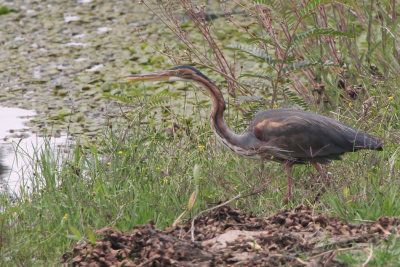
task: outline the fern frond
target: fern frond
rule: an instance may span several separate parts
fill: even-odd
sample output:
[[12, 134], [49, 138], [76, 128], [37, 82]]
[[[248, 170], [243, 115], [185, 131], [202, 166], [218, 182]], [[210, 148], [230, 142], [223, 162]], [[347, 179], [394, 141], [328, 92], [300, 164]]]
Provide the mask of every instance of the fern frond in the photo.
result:
[[171, 92], [167, 90], [164, 90], [160, 92], [154, 94], [149, 97], [149, 100], [157, 99], [165, 97], [171, 98], [169, 97], [175, 97], [180, 94], [178, 94], [173, 92]]
[[[242, 107], [247, 107], [245, 106], [249, 103], [257, 102], [261, 103], [260, 102], [264, 103], [265, 101], [266, 100], [262, 97], [258, 96], [238, 96], [235, 100], [237, 104], [238, 104]], [[251, 105], [253, 105], [252, 103]]]
[[353, 8], [357, 4], [355, 0], [310, 0], [306, 5], [299, 13], [299, 14], [302, 19], [312, 11], [319, 7], [320, 6], [327, 4], [334, 3], [346, 6], [346, 7]]
[[331, 28], [327, 27], [328, 28], [313, 28], [305, 31], [298, 34], [294, 34], [292, 38], [292, 45], [293, 45], [299, 41], [309, 37], [311, 36], [326, 35], [340, 36], [342, 37], [355, 38], [355, 34], [353, 33], [347, 33], [340, 31], [335, 30]]
[[[304, 110], [308, 110], [309, 109], [308, 105], [303, 98], [301, 98], [295, 93], [288, 88], [284, 86], [283, 91], [284, 93], [287, 98], [292, 102], [299, 106]], [[280, 105], [280, 107], [285, 108], [292, 108], [294, 107], [289, 107], [288, 104], [284, 104], [287, 106], [284, 106]]]
[[253, 4], [256, 5], [262, 5], [271, 7], [276, 8], [279, 4], [279, 2], [274, 0], [253, 0]]
[[243, 109], [244, 107], [247, 111], [243, 116], [244, 121], [250, 121], [254, 118], [255, 114], [264, 109], [265, 109], [265, 105], [264, 103], [256, 102], [247, 102], [239, 106]]
[[290, 9], [286, 9], [284, 10], [283, 11], [281, 16], [285, 19], [283, 19], [282, 23], [286, 24], [289, 30], [292, 31], [295, 26], [297, 23], [299, 19], [296, 13], [294, 12]]
[[232, 49], [247, 53], [272, 65], [279, 61], [274, 59], [265, 52], [265, 51], [254, 45], [250, 45], [236, 44], [236, 46], [230, 48], [232, 48]]
[[168, 102], [170, 98], [171, 97], [175, 95], [174, 93], [168, 91], [168, 90], [164, 90], [160, 92], [150, 96], [147, 100], [146, 102], [146, 106], [150, 108], [151, 108], [162, 105], [168, 103]]
[[302, 61], [294, 62], [284, 67], [282, 70], [285, 73], [296, 70], [309, 67], [316, 66], [335, 66], [336, 64], [330, 61], [320, 62], [309, 62], [308, 60], [304, 60]]
[[265, 79], [271, 81], [274, 79], [271, 76], [263, 74], [242, 74], [239, 77], [239, 78], [244, 77], [249, 77], [256, 78]]
[[269, 5], [268, 0], [254, 0], [253, 3], [253, 4], [258, 5]]
[[119, 95], [113, 95], [109, 93], [103, 93], [103, 96], [107, 98], [111, 98], [124, 103], [128, 104], [132, 104], [132, 102], [131, 98], [125, 96]]
[[263, 38], [250, 38], [246, 40], [245, 41], [245, 42], [250, 43], [257, 41], [261, 41], [262, 42], [268, 44], [272, 46], [276, 46], [276, 42], [275, 44], [271, 39]]

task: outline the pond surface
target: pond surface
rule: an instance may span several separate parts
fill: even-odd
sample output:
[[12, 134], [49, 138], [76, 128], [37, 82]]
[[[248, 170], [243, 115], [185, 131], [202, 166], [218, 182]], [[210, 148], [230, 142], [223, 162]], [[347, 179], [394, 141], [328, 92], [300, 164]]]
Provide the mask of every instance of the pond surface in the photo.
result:
[[156, 50], [142, 44], [142, 40], [156, 42], [165, 30], [158, 22], [149, 30], [145, 28], [138, 32], [139, 25], [154, 22], [153, 15], [149, 14], [145, 6], [139, 5], [137, 1], [125, 1], [121, 0], [111, 1], [89, 0], [67, 1], [63, 0], [47, 1], [14, 0], [3, 2], [12, 12], [1, 16], [0, 41], [0, 105], [14, 108], [0, 107], [0, 192], [8, 192], [12, 194], [19, 194], [24, 190], [30, 191], [33, 185], [31, 181], [37, 171], [32, 169], [36, 154], [45, 144], [53, 147], [54, 159], [60, 161], [64, 154], [69, 153], [68, 149], [58, 149], [66, 144], [69, 136], [91, 141], [103, 130], [108, 121], [121, 115], [121, 104], [104, 96], [107, 93], [112, 95], [120, 93], [119, 84], [124, 76], [141, 70], [143, 64], [148, 64], [154, 56]]
[[[95, 143], [106, 127], [111, 123], [115, 129], [125, 126], [125, 114], [131, 111], [130, 106], [111, 98], [115, 96], [136, 96], [134, 88], [139, 85], [127, 85], [122, 78], [126, 75], [151, 71], [173, 66], [175, 62], [168, 55], [174, 51], [183, 53], [177, 58], [186, 57], [180, 46], [176, 36], [160, 20], [162, 1], [150, 1], [152, 12], [140, 1], [62, 0], [43, 1], [23, 0], [3, 1], [12, 12], [0, 16], [0, 60], [0, 105], [19, 108], [0, 108], [2, 123], [0, 127], [0, 191], [18, 192], [29, 184], [23, 179], [32, 179], [30, 167], [33, 155], [46, 141], [41, 137], [45, 132], [54, 148], [65, 143], [68, 138], [61, 133], [66, 133], [79, 141]], [[226, 25], [226, 19], [222, 16], [213, 21], [213, 25]], [[210, 6], [212, 1], [208, 1], [208, 10], [213, 13], [224, 13], [222, 9], [215, 9]], [[177, 10], [184, 17], [184, 10]], [[187, 27], [192, 27], [190, 22]]]
[[31, 133], [25, 123], [35, 116], [36, 112], [29, 110], [17, 108], [0, 107], [0, 137], [0, 192], [6, 192], [12, 195], [21, 193], [21, 190], [29, 190], [32, 183], [31, 179], [32, 173], [38, 171], [33, 169], [36, 156], [43, 149], [45, 144], [49, 144], [52, 152], [56, 154], [54, 157], [61, 155], [59, 147], [65, 147], [67, 140], [66, 136], [54, 137], [50, 138], [39, 137], [35, 134]]

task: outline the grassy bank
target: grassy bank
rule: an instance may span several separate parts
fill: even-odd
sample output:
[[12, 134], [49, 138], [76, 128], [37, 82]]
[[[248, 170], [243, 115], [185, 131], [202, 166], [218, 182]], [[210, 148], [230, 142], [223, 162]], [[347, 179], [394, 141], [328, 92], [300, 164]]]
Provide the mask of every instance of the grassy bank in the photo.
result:
[[[397, 169], [399, 163], [394, 157], [396, 148], [394, 144], [387, 143], [383, 152], [362, 152], [346, 155], [344, 161], [332, 163], [325, 169], [331, 173], [332, 187], [323, 195], [321, 204], [314, 204], [313, 200], [323, 185], [309, 166], [296, 166], [295, 171], [294, 201], [285, 206], [281, 201], [285, 192], [284, 173], [278, 163], [262, 163], [241, 158], [222, 149], [210, 132], [207, 119], [197, 118], [192, 125], [190, 135], [182, 128], [171, 134], [168, 123], [162, 123], [156, 115], [153, 120], [143, 104], [144, 115], [129, 119], [131, 127], [119, 133], [106, 132], [101, 145], [88, 147], [76, 145], [73, 152], [59, 169], [51, 152], [45, 149], [33, 164], [41, 174], [31, 178], [33, 186], [31, 194], [24, 194], [11, 199], [2, 196], [1, 205], [3, 212], [1, 218], [2, 234], [2, 262], [7, 265], [24, 264], [31, 265], [57, 263], [63, 253], [69, 251], [71, 245], [80, 240], [94, 240], [93, 231], [110, 225], [125, 231], [132, 229], [134, 225], [142, 224], [151, 219], [161, 228], [171, 224], [187, 207], [190, 196], [199, 187], [199, 193], [192, 215], [213, 203], [229, 199], [240, 193], [244, 195], [261, 190], [258, 194], [243, 198], [231, 204], [245, 210], [264, 216], [284, 207], [292, 208], [301, 203], [312, 205], [317, 209], [347, 220], [358, 219], [374, 220], [382, 216], [399, 216], [400, 210]], [[195, 164], [200, 165], [200, 175], [194, 178], [193, 171]], [[378, 135], [385, 136], [384, 129]], [[235, 125], [234, 118], [230, 124]]]
[[[211, 103], [192, 85], [183, 83], [165, 84], [144, 83], [135, 85], [113, 84], [119, 93], [103, 95], [123, 104], [118, 125], [111, 119], [96, 143], [80, 143], [73, 146], [68, 158], [63, 160], [60, 167], [55, 163], [60, 162], [48, 147], [38, 151], [31, 163], [38, 174], [27, 178], [32, 184], [31, 192], [12, 197], [2, 195], [0, 199], [0, 266], [38, 266], [59, 265], [62, 254], [71, 250], [72, 245], [83, 240], [93, 242], [95, 229], [111, 226], [124, 231], [132, 230], [133, 226], [152, 220], [161, 228], [171, 225], [178, 216], [187, 209], [191, 195], [198, 189], [197, 201], [187, 217], [213, 204], [232, 198], [240, 193], [244, 197], [230, 204], [242, 209], [264, 216], [284, 207], [292, 208], [300, 204], [312, 205], [315, 209], [346, 220], [375, 220], [381, 216], [400, 216], [399, 131], [400, 95], [398, 90], [400, 67], [396, 54], [397, 34], [380, 31], [386, 27], [392, 33], [398, 31], [390, 16], [390, 1], [383, 6], [357, 6], [355, 14], [336, 7], [324, 6], [326, 12], [340, 11], [345, 21], [338, 23], [333, 15], [326, 15], [326, 22], [334, 27], [354, 25], [355, 37], [325, 30], [313, 35], [309, 32], [305, 43], [299, 39], [295, 47], [288, 49], [287, 66], [274, 49], [257, 50], [239, 43], [233, 46], [221, 45], [224, 41], [233, 40], [238, 42], [247, 34], [248, 39], [261, 38], [266, 32], [252, 15], [253, 24], [246, 24], [247, 16], [241, 16], [238, 20], [244, 28], [236, 28], [220, 17], [211, 22], [213, 36], [227, 58], [238, 60], [245, 67], [236, 73], [239, 84], [229, 84], [221, 73], [217, 74], [204, 66], [211, 66], [218, 57], [198, 32], [191, 40], [197, 46], [204, 47], [209, 61], [200, 64], [198, 59], [189, 60], [184, 41], [159, 54], [175, 53], [174, 62], [198, 64], [221, 88], [229, 103], [225, 121], [238, 133], [244, 130], [251, 116], [257, 109], [284, 105], [301, 106], [339, 120], [361, 130], [380, 137], [384, 140], [384, 151], [362, 151], [345, 155], [343, 161], [335, 161], [324, 168], [331, 176], [332, 186], [322, 195], [321, 202], [313, 203], [323, 186], [318, 175], [307, 165], [294, 167], [294, 200], [286, 206], [282, 201], [286, 188], [285, 174], [280, 164], [245, 159], [224, 150], [211, 133], [207, 116]], [[394, 237], [373, 248], [372, 265], [396, 264], [400, 249], [399, 241]], [[340, 259], [350, 264], [361, 264], [368, 258], [369, 251], [356, 252], [342, 252]], [[329, 58], [334, 64], [300, 66], [294, 60], [302, 57], [325, 63]], [[323, 10], [315, 9], [315, 13], [305, 19], [315, 27], [321, 22]], [[282, 33], [272, 47], [289, 47]], [[196, 23], [185, 22], [180, 27], [196, 32]], [[256, 48], [261, 49], [273, 41], [265, 37]], [[144, 64], [146, 69], [153, 69], [150, 55]], [[291, 66], [284, 75], [283, 67]], [[273, 56], [272, 60], [266, 56], [267, 52]], [[200, 170], [194, 175], [196, 164]], [[254, 11], [250, 6], [244, 12]], [[218, 71], [224, 66], [216, 64]], [[340, 56], [341, 62], [334, 61]]]

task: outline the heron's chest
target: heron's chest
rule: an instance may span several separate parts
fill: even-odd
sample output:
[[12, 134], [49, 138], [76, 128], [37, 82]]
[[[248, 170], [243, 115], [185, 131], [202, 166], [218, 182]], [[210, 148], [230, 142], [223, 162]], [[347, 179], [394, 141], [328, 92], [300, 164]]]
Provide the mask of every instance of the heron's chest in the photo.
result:
[[257, 150], [253, 149], [248, 149], [238, 146], [235, 145], [229, 142], [227, 139], [220, 135], [220, 133], [214, 128], [212, 124], [211, 123], [212, 126], [211, 127], [215, 135], [220, 142], [226, 147], [233, 152], [239, 155], [247, 158], [258, 159], [262, 159], [263, 157]]

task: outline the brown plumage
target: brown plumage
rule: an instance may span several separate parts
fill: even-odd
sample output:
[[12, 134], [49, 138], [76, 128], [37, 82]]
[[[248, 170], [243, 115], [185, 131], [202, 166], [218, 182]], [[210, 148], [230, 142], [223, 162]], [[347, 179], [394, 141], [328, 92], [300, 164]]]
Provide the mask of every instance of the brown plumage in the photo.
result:
[[238, 154], [246, 157], [277, 161], [283, 163], [287, 173], [287, 188], [286, 199], [292, 198], [292, 186], [291, 171], [294, 164], [299, 164], [310, 162], [328, 183], [328, 178], [318, 163], [326, 164], [331, 160], [339, 160], [344, 153], [365, 149], [382, 150], [382, 142], [377, 138], [357, 130], [345, 124], [321, 115], [306, 111], [287, 109], [277, 109], [262, 111], [256, 114], [250, 125], [248, 131], [241, 135], [232, 132], [224, 122], [223, 113], [225, 109], [225, 102], [221, 92], [212, 81], [194, 67], [188, 66], [179, 66], [170, 69], [151, 73], [126, 76], [127, 80], [135, 81], [148, 80], [165, 80], [172, 81], [181, 80], [197, 82], [208, 91], [213, 101], [213, 108], [210, 116], [212, 128], [219, 140], [227, 147]]

